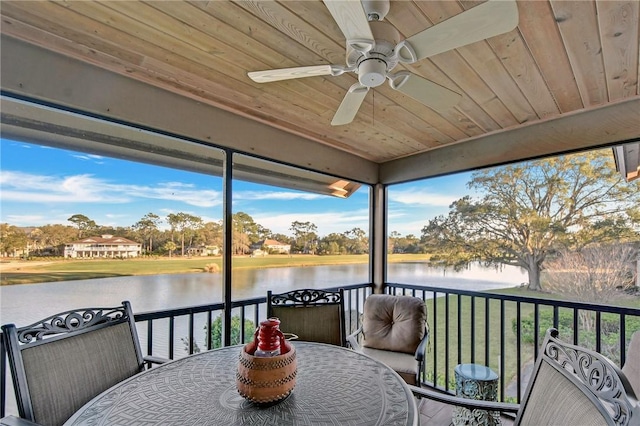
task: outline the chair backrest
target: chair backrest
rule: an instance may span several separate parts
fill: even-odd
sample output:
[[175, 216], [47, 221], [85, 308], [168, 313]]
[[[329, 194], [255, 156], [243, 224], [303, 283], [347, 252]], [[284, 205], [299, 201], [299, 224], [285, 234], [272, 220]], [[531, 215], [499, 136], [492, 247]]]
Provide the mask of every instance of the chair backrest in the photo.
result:
[[364, 346], [377, 349], [414, 354], [426, 331], [426, 309], [425, 302], [420, 298], [402, 295], [373, 294], [366, 298], [363, 311], [363, 322]]
[[632, 335], [626, 355], [626, 359], [622, 371], [629, 380], [636, 396], [640, 397], [640, 331], [636, 331]]
[[302, 289], [280, 294], [274, 294], [268, 290], [267, 299], [267, 317], [278, 317], [281, 322], [280, 329], [285, 333], [291, 333], [297, 335], [300, 340], [331, 344], [339, 346], [346, 346], [344, 295], [343, 290], [333, 291], [327, 291], [312, 289]]
[[110, 308], [89, 308], [63, 312], [28, 326], [18, 328], [13, 324], [2, 325], [20, 416], [46, 426], [60, 425], [92, 398], [119, 382], [141, 371], [144, 367], [131, 306], [126, 300], [121, 306]]
[[640, 425], [640, 408], [636, 397], [625, 375], [609, 360], [601, 354], [557, 340], [558, 331], [554, 329], [548, 330], [515, 422], [516, 425], [534, 425], [538, 426], [551, 425]]

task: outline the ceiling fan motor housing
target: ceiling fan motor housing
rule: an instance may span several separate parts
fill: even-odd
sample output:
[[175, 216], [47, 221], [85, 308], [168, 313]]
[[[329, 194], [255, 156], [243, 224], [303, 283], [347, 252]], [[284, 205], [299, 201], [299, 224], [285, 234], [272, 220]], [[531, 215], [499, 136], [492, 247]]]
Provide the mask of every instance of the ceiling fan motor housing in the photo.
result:
[[378, 21], [382, 20], [386, 16], [390, 9], [390, 4], [389, 0], [362, 0], [362, 4], [366, 14], [369, 21]]
[[362, 63], [373, 58], [381, 60], [386, 63], [386, 71], [392, 70], [398, 63], [398, 58], [394, 50], [401, 39], [401, 35], [394, 26], [387, 22], [381, 21], [371, 21], [369, 24], [376, 43], [371, 50], [366, 52], [355, 50], [347, 40], [346, 47], [346, 60], [347, 66], [359, 68]]

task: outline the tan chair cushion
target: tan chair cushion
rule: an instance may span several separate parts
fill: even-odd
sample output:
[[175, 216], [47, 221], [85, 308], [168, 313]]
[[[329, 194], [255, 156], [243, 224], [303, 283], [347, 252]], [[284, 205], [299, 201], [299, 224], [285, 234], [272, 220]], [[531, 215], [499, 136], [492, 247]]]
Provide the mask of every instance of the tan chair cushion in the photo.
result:
[[425, 333], [426, 308], [423, 300], [415, 297], [375, 294], [368, 297], [365, 302], [363, 320], [363, 332], [365, 339], [362, 346], [377, 349], [414, 354]]
[[417, 385], [418, 364], [414, 356], [406, 353], [397, 352], [375, 349], [367, 347], [363, 347], [361, 352], [383, 363], [391, 368], [395, 371], [410, 385]]
[[640, 331], [636, 331], [632, 336], [626, 355], [625, 363], [622, 369], [624, 374], [630, 382], [635, 394], [637, 398], [640, 398]]

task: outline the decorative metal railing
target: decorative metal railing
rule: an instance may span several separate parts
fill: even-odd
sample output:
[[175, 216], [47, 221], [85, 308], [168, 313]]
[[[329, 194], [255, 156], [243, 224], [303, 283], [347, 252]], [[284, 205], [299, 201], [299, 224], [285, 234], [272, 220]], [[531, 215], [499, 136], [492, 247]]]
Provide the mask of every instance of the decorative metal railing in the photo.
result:
[[520, 402], [528, 381], [528, 374], [535, 360], [547, 329], [553, 327], [559, 330], [559, 337], [564, 341], [602, 353], [619, 366], [624, 365], [630, 338], [634, 331], [640, 330], [640, 309], [501, 294], [389, 283], [385, 291], [391, 294], [406, 294], [422, 298], [426, 303], [430, 328], [430, 343], [425, 359], [425, 372], [424, 383], [446, 391], [453, 391], [455, 387], [453, 370], [458, 363], [476, 363], [488, 366], [499, 374], [499, 401]]
[[[156, 355], [171, 359], [178, 358], [203, 350], [207, 350], [222, 346], [222, 336], [221, 315], [224, 309], [224, 303], [218, 303], [156, 312], [140, 313], [135, 315], [141, 346], [146, 349], [148, 355]], [[232, 302], [232, 311], [231, 344], [237, 344], [247, 342], [253, 338], [253, 332], [260, 321], [266, 318], [266, 296], [257, 298], [241, 300]], [[357, 329], [359, 319], [355, 312], [362, 312], [362, 307], [367, 296], [372, 293], [372, 284], [356, 284], [352, 285], [322, 289], [328, 291], [335, 291], [342, 287], [345, 295], [345, 307], [352, 314], [345, 317], [347, 331]]]
[[[640, 329], [640, 309], [572, 302], [424, 286], [390, 283], [384, 290], [391, 294], [406, 294], [422, 298], [426, 302], [430, 332], [430, 342], [425, 359], [423, 384], [451, 392], [455, 388], [453, 370], [458, 363], [477, 363], [489, 366], [499, 374], [499, 400], [504, 401], [519, 401], [527, 382], [527, 370], [536, 357], [546, 329], [552, 326], [559, 329], [561, 339], [604, 353], [620, 366], [624, 364], [629, 338], [634, 331]], [[195, 352], [221, 346], [223, 341], [221, 320], [224, 307], [223, 302], [161, 311], [135, 314], [142, 348], [147, 354], [171, 358], [180, 358]], [[232, 301], [231, 343], [236, 344], [250, 340], [257, 324], [266, 317], [266, 297]], [[372, 284], [344, 285], [347, 332], [358, 329], [364, 300], [372, 293]], [[6, 354], [4, 346], [0, 343], [0, 376], [0, 417], [5, 415], [7, 392], [14, 392], [7, 385]], [[325, 290], [337, 290], [339, 286]]]

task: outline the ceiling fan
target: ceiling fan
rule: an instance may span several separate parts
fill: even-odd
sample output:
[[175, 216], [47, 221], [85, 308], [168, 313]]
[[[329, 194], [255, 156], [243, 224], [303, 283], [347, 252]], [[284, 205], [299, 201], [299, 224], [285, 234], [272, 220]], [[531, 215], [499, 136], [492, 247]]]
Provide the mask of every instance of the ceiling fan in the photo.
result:
[[406, 39], [389, 23], [383, 20], [390, 8], [390, 0], [322, 0], [346, 38], [346, 65], [321, 65], [249, 72], [248, 76], [255, 82], [264, 83], [290, 79], [325, 75], [338, 76], [346, 72], [352, 72], [358, 74], [358, 82], [350, 87], [332, 120], [331, 125], [344, 125], [353, 121], [369, 89], [379, 86], [388, 78], [391, 87], [435, 110], [444, 110], [457, 104], [461, 96], [457, 93], [408, 71], [391, 72], [399, 62], [410, 64], [428, 57], [510, 31], [518, 25], [518, 10], [515, 0], [489, 0], [422, 31]]

